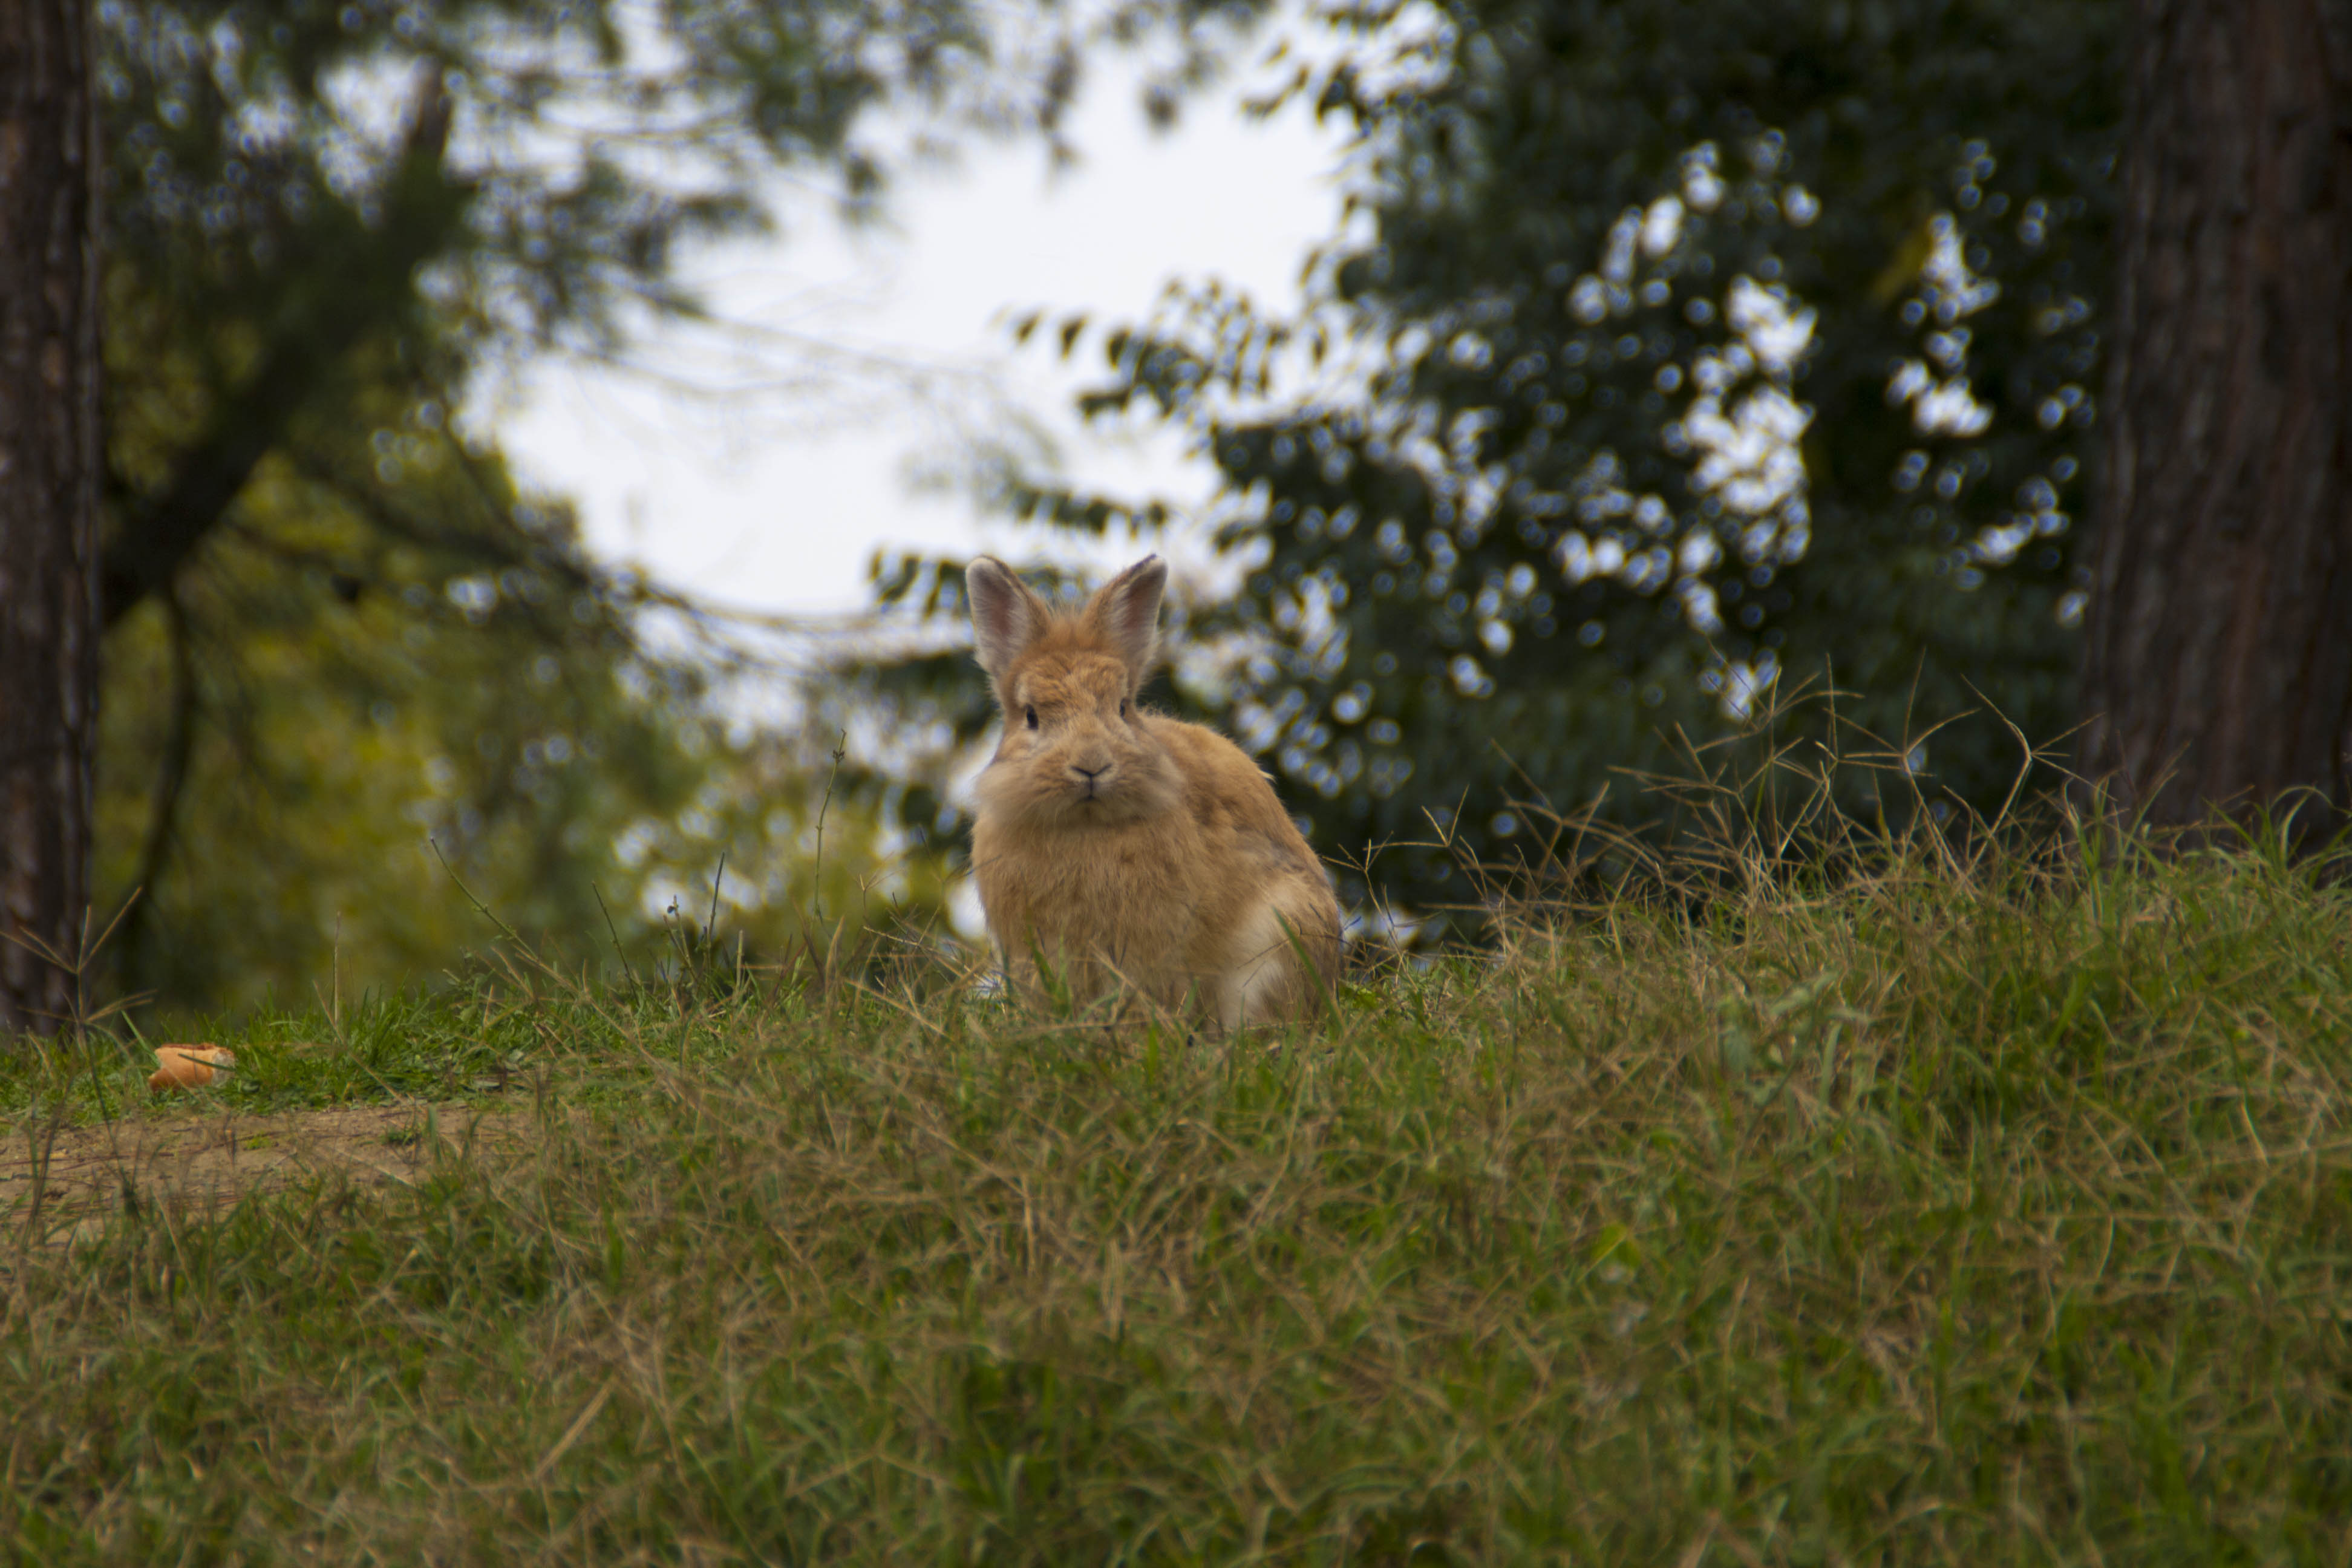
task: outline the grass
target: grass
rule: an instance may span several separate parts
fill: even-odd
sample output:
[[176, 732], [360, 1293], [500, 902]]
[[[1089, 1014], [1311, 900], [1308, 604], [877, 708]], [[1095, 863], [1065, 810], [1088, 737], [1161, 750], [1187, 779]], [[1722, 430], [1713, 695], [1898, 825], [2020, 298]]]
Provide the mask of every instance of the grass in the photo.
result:
[[[1037, 1017], [917, 977], [893, 990], [766, 982], [688, 997], [567, 987], [519, 973], [460, 994], [219, 1029], [247, 1066], [228, 1093], [257, 1110], [412, 1096], [512, 1105], [535, 1134], [505, 1155], [450, 1156], [411, 1186], [325, 1178], [198, 1213], [150, 1205], [47, 1237], [18, 1215], [0, 1248], [0, 1543], [25, 1563], [1708, 1563], [2344, 1562], [2352, 1546], [2352, 906], [2342, 890], [2258, 847], [2158, 856], [2090, 839], [2058, 854], [1914, 854], [1795, 882], [1733, 879], [1703, 903], [1632, 898], [1516, 919], [1496, 952], [1361, 978], [1317, 1027], [1225, 1041]], [[129, 1057], [54, 1050], [0, 1080], [19, 1140], [47, 1117], [137, 1102]]]

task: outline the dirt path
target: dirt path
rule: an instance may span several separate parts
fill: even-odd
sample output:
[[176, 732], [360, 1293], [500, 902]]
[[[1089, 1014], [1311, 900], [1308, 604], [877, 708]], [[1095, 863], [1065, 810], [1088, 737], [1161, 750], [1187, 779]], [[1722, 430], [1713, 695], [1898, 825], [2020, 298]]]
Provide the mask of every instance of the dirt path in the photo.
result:
[[520, 1146], [529, 1137], [530, 1116], [464, 1106], [408, 1105], [323, 1109], [245, 1116], [205, 1112], [128, 1118], [97, 1125], [54, 1127], [41, 1121], [0, 1127], [0, 1227], [14, 1230], [32, 1220], [78, 1228], [122, 1209], [129, 1193], [143, 1204], [197, 1210], [227, 1205], [248, 1192], [289, 1186], [324, 1174], [344, 1174], [360, 1181], [412, 1184], [451, 1152]]

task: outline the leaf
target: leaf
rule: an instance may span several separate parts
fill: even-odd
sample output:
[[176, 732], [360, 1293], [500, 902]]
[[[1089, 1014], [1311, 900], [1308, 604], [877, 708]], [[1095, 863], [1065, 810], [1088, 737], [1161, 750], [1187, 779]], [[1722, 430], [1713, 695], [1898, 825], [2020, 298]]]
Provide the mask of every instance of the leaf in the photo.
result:
[[153, 1049], [159, 1065], [148, 1080], [150, 1090], [158, 1093], [173, 1092], [208, 1086], [235, 1069], [234, 1053], [213, 1045], [166, 1045]]

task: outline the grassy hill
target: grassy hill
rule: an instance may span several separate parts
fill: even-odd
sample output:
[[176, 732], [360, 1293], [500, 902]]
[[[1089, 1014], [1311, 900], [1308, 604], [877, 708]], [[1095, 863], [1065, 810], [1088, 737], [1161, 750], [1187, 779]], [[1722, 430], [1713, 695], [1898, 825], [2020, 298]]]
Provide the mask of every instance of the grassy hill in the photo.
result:
[[724, 970], [677, 988], [596, 989], [512, 962], [450, 996], [253, 1019], [222, 1034], [242, 1068], [195, 1120], [227, 1138], [360, 1104], [395, 1167], [331, 1162], [209, 1192], [130, 1181], [31, 1199], [39, 1154], [192, 1117], [144, 1105], [143, 1065], [110, 1041], [21, 1056], [0, 1083], [16, 1162], [0, 1193], [0, 1543], [26, 1563], [1710, 1563], [2343, 1562], [2352, 1547], [2352, 949], [2347, 894], [2260, 847], [2173, 855], [2090, 837], [2032, 852], [1913, 850], [1796, 881], [1717, 874], [1705, 900], [1634, 895], [1519, 916], [1496, 952], [1360, 976], [1318, 1027], [1226, 1041], [1020, 1012], [917, 958], [864, 985]]

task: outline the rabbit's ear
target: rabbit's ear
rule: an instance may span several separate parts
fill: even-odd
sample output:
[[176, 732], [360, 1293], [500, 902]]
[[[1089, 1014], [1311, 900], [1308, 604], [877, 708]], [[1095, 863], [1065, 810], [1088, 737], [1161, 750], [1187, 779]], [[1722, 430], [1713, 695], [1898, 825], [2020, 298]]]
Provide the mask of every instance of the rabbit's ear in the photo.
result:
[[1015, 658], [1044, 630], [1051, 616], [1045, 603], [1003, 563], [987, 556], [974, 560], [966, 569], [966, 581], [978, 662], [992, 677], [1001, 677]]
[[1094, 595], [1086, 610], [1087, 620], [1111, 645], [1128, 667], [1134, 685], [1139, 686], [1150, 671], [1157, 653], [1159, 613], [1167, 578], [1167, 565], [1154, 554], [1128, 568]]

